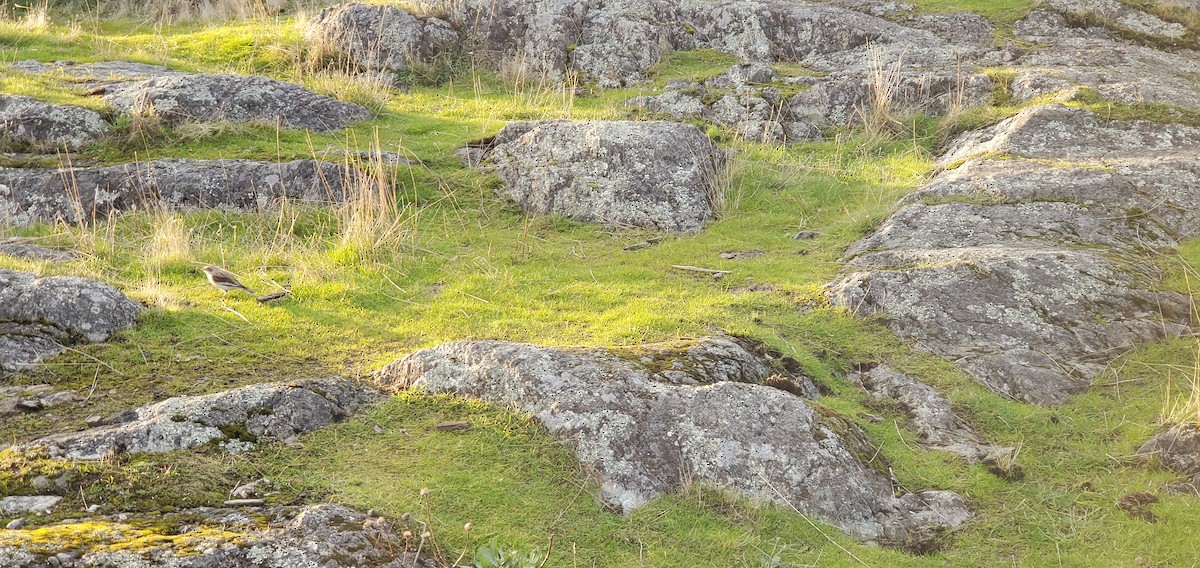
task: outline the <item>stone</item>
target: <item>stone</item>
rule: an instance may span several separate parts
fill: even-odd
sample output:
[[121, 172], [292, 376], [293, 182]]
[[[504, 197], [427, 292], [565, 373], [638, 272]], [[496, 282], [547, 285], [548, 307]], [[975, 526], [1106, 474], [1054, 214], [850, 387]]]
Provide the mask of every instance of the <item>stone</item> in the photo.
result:
[[[29, 273], [0, 269], [0, 376], [29, 368], [66, 349], [65, 345], [84, 341], [97, 342], [106, 340], [114, 333], [132, 326], [142, 306], [107, 284], [79, 277], [56, 276], [41, 278]], [[42, 403], [39, 397], [35, 406], [40, 410]]]
[[53, 509], [62, 501], [62, 497], [53, 495], [40, 495], [36, 496], [12, 496], [0, 498], [0, 514], [5, 515], [30, 514], [41, 514], [49, 512]]
[[68, 391], [60, 391], [45, 396], [41, 398], [41, 403], [44, 408], [49, 408], [78, 401], [79, 397], [75, 393]]
[[733, 340], [717, 337], [683, 343], [625, 348], [554, 348], [498, 341], [455, 342], [417, 352], [380, 370], [377, 382], [392, 389], [415, 388], [431, 393], [453, 392], [499, 404], [511, 404], [530, 414], [571, 447], [586, 470], [598, 477], [601, 499], [627, 513], [689, 480], [728, 489], [750, 498], [790, 505], [866, 541], [897, 545], [932, 538], [942, 529], [960, 525], [972, 516], [959, 496], [942, 490], [894, 496], [890, 480], [873, 460], [878, 454], [864, 433], [849, 420], [802, 397], [764, 384], [778, 368]]
[[20, 530], [24, 528], [27, 523], [24, 519], [15, 519], [8, 522], [5, 528], [8, 530]]
[[303, 160], [275, 163], [236, 159], [211, 160], [167, 159], [117, 166], [74, 168], [0, 168], [0, 221], [21, 226], [41, 221], [62, 221], [72, 225], [127, 211], [164, 206], [170, 209], [208, 208], [229, 211], [263, 211], [275, 208], [282, 198], [321, 203], [340, 202], [365, 176], [355, 168], [316, 160]]
[[373, 118], [371, 112], [358, 105], [315, 93], [298, 85], [264, 77], [223, 74], [170, 74], [142, 80], [114, 83], [106, 87], [102, 99], [120, 112], [138, 115], [154, 115], [170, 126], [184, 122], [257, 122], [289, 128], [297, 128], [323, 132], [341, 129], [352, 123]]
[[113, 454], [173, 451], [197, 447], [208, 443], [235, 442], [234, 450], [266, 440], [289, 441], [302, 434], [346, 419], [357, 410], [380, 399], [379, 392], [342, 379], [324, 379], [281, 383], [256, 384], [210, 395], [176, 397], [127, 411], [109, 419], [107, 425], [76, 432], [67, 432], [44, 437], [15, 446], [20, 452], [43, 447], [54, 457], [84, 460], [97, 460]]
[[0, 142], [25, 144], [37, 149], [49, 151], [58, 150], [77, 150], [85, 144], [102, 138], [111, 127], [98, 112], [81, 107], [53, 104], [25, 96], [0, 94]]
[[[24, 533], [7, 534], [0, 541], [0, 564], [7, 566], [46, 566], [57, 560], [62, 566], [80, 566], [192, 568], [223, 567], [293, 568], [300, 567], [341, 568], [434, 568], [441, 566], [427, 549], [423, 556], [409, 550], [400, 532], [405, 530], [418, 531], [421, 525], [414, 521], [396, 526], [384, 518], [372, 518], [341, 505], [320, 504], [301, 507], [275, 507], [260, 509], [262, 526], [240, 509], [220, 508], [188, 509], [177, 513], [145, 514], [130, 513], [59, 522], [49, 526], [51, 530], [68, 532], [87, 539], [88, 547], [68, 552], [37, 545], [36, 535]], [[140, 544], [134, 548], [128, 544], [136, 538]], [[163, 526], [180, 527], [169, 532]]]
[[1186, 422], [1173, 425], [1166, 430], [1154, 436], [1140, 447], [1137, 452], [1141, 456], [1153, 457], [1159, 466], [1187, 476], [1193, 476], [1200, 473], [1200, 428], [1194, 423]]
[[254, 499], [263, 495], [269, 490], [270, 484], [269, 480], [263, 478], [258, 480], [245, 484], [239, 486], [230, 491], [230, 497], [234, 499]]
[[878, 365], [868, 370], [850, 375], [849, 379], [859, 384], [875, 398], [895, 400], [909, 417], [921, 443], [927, 447], [957, 454], [969, 463], [974, 463], [989, 460], [997, 461], [1015, 454], [1015, 448], [990, 445], [964, 420], [955, 413], [949, 401], [932, 387], [920, 382], [885, 365]]
[[533, 214], [558, 214], [582, 221], [593, 221], [616, 227], [639, 227], [662, 231], [698, 232], [721, 204], [720, 176], [725, 164], [724, 153], [695, 126], [670, 122], [600, 121], [580, 122], [560, 121], [508, 124], [497, 136], [485, 162], [505, 181], [500, 193]]
[[73, 260], [79, 257], [74, 251], [55, 249], [36, 244], [33, 239], [12, 237], [0, 240], [0, 254], [30, 260], [57, 262], [65, 262]]
[[362, 69], [395, 71], [405, 69], [414, 64], [426, 63], [459, 47], [460, 39], [457, 31], [446, 21], [435, 17], [419, 18], [402, 8], [395, 6], [374, 6], [353, 3], [325, 8], [305, 29], [306, 39], [317, 48], [326, 50], [353, 63]]
[[1143, 34], [1168, 38], [1180, 38], [1186, 34], [1186, 29], [1179, 23], [1165, 21], [1153, 15], [1116, 0], [1043, 0], [1042, 4], [1046, 7], [1059, 12], [1080, 14], [1085, 13], [1093, 14], [1124, 28]]

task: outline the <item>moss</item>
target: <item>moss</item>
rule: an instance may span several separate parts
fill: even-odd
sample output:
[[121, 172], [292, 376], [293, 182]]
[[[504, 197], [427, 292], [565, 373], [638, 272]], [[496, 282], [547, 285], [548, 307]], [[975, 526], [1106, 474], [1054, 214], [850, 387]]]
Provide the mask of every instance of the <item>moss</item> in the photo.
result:
[[1074, 96], [1067, 104], [1072, 107], [1088, 110], [1105, 120], [1113, 120], [1128, 121], [1137, 120], [1168, 124], [1182, 124], [1200, 128], [1200, 110], [1191, 109], [1163, 103], [1150, 103], [1128, 104], [1113, 102], [1103, 98], [1096, 90], [1089, 88], [1079, 88]]
[[859, 462], [878, 473], [891, 478], [890, 465], [882, 453], [880, 448], [873, 442], [863, 429], [841, 413], [817, 402], [808, 402], [809, 406], [814, 409], [814, 434], [819, 440], [823, 431], [827, 430], [835, 434], [845, 445], [847, 449]]

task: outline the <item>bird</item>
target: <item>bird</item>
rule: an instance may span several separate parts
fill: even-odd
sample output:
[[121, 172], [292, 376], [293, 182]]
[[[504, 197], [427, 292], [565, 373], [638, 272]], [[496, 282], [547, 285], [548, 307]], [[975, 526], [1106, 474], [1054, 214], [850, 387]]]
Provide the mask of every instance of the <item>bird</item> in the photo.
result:
[[239, 289], [244, 291], [253, 295], [254, 292], [239, 282], [233, 274], [217, 266], [207, 265], [202, 270], [206, 275], [208, 280], [212, 285], [220, 290], [226, 295], [230, 291]]

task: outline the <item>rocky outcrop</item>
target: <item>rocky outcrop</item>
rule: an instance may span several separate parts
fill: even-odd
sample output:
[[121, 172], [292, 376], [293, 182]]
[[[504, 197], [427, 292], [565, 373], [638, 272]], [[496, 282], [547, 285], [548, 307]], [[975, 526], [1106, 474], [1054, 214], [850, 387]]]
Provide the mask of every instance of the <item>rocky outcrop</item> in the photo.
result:
[[528, 213], [557, 214], [584, 221], [597, 221], [613, 227], [642, 227], [656, 230], [694, 232], [702, 230], [706, 221], [712, 218], [721, 198], [719, 179], [725, 161], [723, 152], [695, 126], [669, 122], [594, 121], [590, 122], [549, 121], [510, 124], [495, 138], [485, 158], [505, 183], [500, 194], [520, 204]]
[[0, 253], [8, 256], [30, 260], [56, 262], [64, 262], [76, 259], [78, 255], [74, 251], [52, 248], [36, 244], [34, 239], [20, 238], [10, 238], [0, 240]]
[[154, 115], [168, 124], [177, 124], [184, 121], [201, 122], [259, 122], [290, 128], [299, 128], [322, 132], [343, 128], [353, 122], [372, 118], [370, 111], [354, 103], [344, 102], [315, 93], [297, 85], [263, 77], [220, 74], [176, 74], [131, 82], [116, 83], [104, 89], [103, 100], [121, 112], [138, 115]]
[[324, 9], [309, 25], [305, 37], [318, 48], [349, 61], [365, 70], [403, 70], [415, 63], [426, 63], [444, 53], [461, 47], [459, 34], [447, 21], [434, 17], [418, 18], [398, 6], [378, 6], [359, 4], [345, 4]]
[[1137, 453], [1144, 456], [1153, 457], [1159, 466], [1187, 476], [1194, 476], [1200, 474], [1200, 428], [1196, 423], [1186, 422], [1175, 425], [1151, 438], [1138, 449]]
[[[0, 531], [0, 565], [13, 568], [96, 566], [127, 568], [154, 566], [169, 568], [245, 567], [270, 568], [320, 567], [325, 568], [433, 568], [439, 565], [431, 558], [420, 558], [415, 550], [420, 537], [403, 538], [402, 531], [423, 532], [419, 524], [395, 526], [384, 517], [362, 513], [334, 503], [299, 507], [274, 507], [253, 511], [206, 508], [164, 514], [146, 515], [130, 514], [65, 521], [37, 529]], [[57, 535], [75, 537], [70, 540], [53, 537]]]
[[840, 415], [791, 392], [758, 384], [770, 380], [771, 365], [731, 340], [710, 337], [681, 346], [622, 349], [553, 348], [497, 341], [458, 342], [424, 350], [385, 367], [377, 376], [379, 383], [390, 388], [417, 388], [431, 393], [454, 392], [497, 403], [512, 404], [533, 415], [553, 434], [570, 444], [581, 463], [598, 478], [602, 499], [628, 512], [689, 480], [734, 490], [748, 497], [790, 505], [865, 540], [893, 544], [914, 543], [971, 517], [961, 498], [947, 491], [927, 491], [896, 496], [889, 478], [875, 469], [878, 454], [862, 431]]
[[1061, 13], [1090, 14], [1108, 21], [1117, 26], [1142, 34], [1172, 38], [1178, 38], [1186, 35], [1186, 29], [1179, 23], [1167, 22], [1153, 15], [1116, 0], [1042, 0], [1041, 4], [1047, 8]]
[[957, 454], [970, 463], [985, 462], [1008, 465], [1015, 453], [1015, 448], [990, 445], [964, 420], [955, 413], [949, 401], [934, 388], [883, 365], [879, 365], [867, 370], [849, 375], [850, 380], [859, 384], [875, 398], [896, 401], [909, 417], [921, 443], [927, 447]]
[[261, 440], [291, 440], [301, 434], [344, 420], [361, 407], [380, 399], [379, 392], [342, 379], [327, 379], [280, 383], [257, 384], [211, 395], [176, 397], [125, 412], [105, 420], [105, 425], [81, 431], [56, 434], [18, 445], [18, 452], [45, 447], [51, 457], [86, 460], [97, 460], [114, 454], [175, 451], [215, 443], [231, 453], [248, 450]]
[[83, 341], [100, 342], [118, 331], [132, 326], [142, 306], [109, 285], [83, 278], [59, 276], [39, 278], [32, 274], [0, 269], [0, 376], [26, 369], [66, 350], [67, 345]]
[[37, 100], [31, 97], [0, 94], [0, 142], [30, 146], [36, 149], [76, 150], [85, 144], [99, 139], [106, 134], [110, 126], [99, 113], [82, 107], [52, 104]]
[[[1103, 121], [1086, 111], [1053, 105], [1031, 108], [991, 128], [962, 136], [942, 160], [943, 165], [966, 164], [938, 176], [929, 186], [905, 199], [903, 207], [872, 235], [849, 248], [847, 274], [829, 290], [832, 301], [861, 315], [880, 314], [898, 334], [911, 340], [918, 347], [949, 358], [997, 393], [1037, 404], [1059, 404], [1083, 389], [1108, 361], [1138, 344], [1187, 333], [1190, 322], [1189, 300], [1181, 294], [1152, 290], [1162, 276], [1151, 254], [1171, 250], [1180, 239], [1197, 234], [1197, 196], [1190, 190], [1200, 179], [1194, 156], [1200, 144], [1200, 129], [1182, 125], [1132, 121]], [[994, 160], [995, 154], [1027, 159]], [[1046, 160], [1073, 161], [1066, 165], [1049, 164]]]
[[203, 122], [259, 122], [287, 128], [302, 128], [320, 132], [341, 129], [353, 122], [373, 118], [372, 112], [356, 104], [339, 101], [297, 85], [260, 76], [186, 73], [159, 66], [119, 61], [82, 64], [71, 62], [39, 63], [32, 60], [13, 64], [13, 69], [33, 73], [60, 73], [69, 77], [121, 113], [155, 116], [170, 126], [184, 121]]
[[362, 178], [357, 170], [331, 163], [311, 160], [274, 163], [245, 160], [202, 160], [176, 159], [103, 167], [54, 168], [0, 168], [0, 222], [20, 225], [59, 220], [74, 224], [134, 210], [161, 207], [173, 209], [210, 208], [232, 211], [259, 211], [273, 209], [283, 198], [325, 203], [342, 201], [350, 187]]

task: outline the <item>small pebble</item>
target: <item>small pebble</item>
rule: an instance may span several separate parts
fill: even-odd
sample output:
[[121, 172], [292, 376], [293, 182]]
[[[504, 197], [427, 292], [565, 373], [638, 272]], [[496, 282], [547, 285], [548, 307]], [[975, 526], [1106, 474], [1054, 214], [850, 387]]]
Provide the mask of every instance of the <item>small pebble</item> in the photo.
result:
[[102, 425], [104, 422], [104, 418], [99, 415], [92, 415], [85, 419], [85, 424], [89, 427], [96, 427]]
[[11, 521], [6, 525], [6, 529], [11, 530], [18, 530], [23, 529], [27, 522], [23, 519], [18, 518]]

